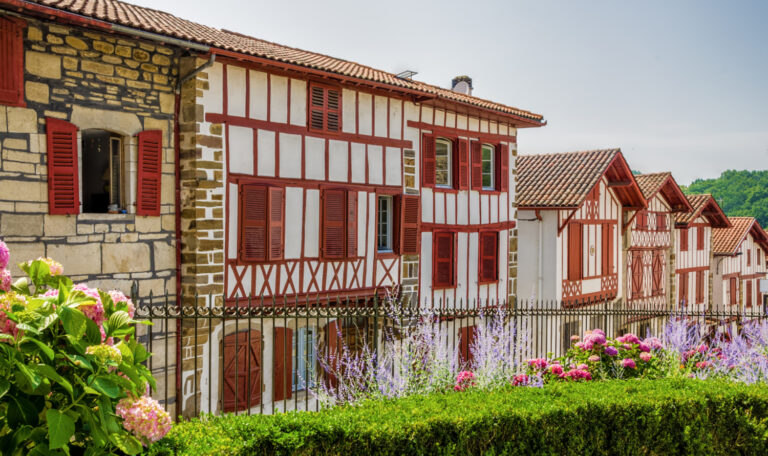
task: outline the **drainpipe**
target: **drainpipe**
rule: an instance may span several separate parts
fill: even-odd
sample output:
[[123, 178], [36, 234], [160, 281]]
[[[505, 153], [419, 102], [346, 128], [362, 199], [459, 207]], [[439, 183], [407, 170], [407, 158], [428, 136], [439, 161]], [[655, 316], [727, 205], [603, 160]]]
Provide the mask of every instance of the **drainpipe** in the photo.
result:
[[539, 215], [538, 220], [538, 267], [537, 290], [537, 298], [540, 302], [542, 299], [543, 277], [543, 220]]

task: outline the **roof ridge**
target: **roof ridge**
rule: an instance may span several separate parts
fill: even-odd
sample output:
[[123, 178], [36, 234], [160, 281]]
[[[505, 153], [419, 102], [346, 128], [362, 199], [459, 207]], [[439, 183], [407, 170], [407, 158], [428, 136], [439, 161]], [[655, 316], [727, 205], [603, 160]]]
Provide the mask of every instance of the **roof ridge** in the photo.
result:
[[620, 152], [619, 146], [614, 148], [608, 148], [598, 149], [584, 150], [565, 152], [552, 152], [536, 154], [520, 154], [518, 159], [524, 157], [533, 157], [554, 156], [558, 155], [579, 154], [599, 152]]

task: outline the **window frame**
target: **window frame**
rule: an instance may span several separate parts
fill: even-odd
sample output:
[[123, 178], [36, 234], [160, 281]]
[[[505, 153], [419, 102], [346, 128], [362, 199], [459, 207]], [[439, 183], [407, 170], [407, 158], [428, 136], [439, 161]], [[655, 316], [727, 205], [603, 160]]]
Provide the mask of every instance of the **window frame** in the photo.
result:
[[[454, 167], [456, 160], [454, 156], [455, 152], [454, 142], [448, 138], [442, 137], [435, 137], [435, 151], [434, 155], [435, 159], [435, 177], [434, 181], [435, 188], [444, 189], [451, 189], [455, 188]], [[441, 184], [437, 182], [438, 170], [438, 144], [442, 144], [440, 143], [448, 145], [447, 160], [447, 166], [446, 175], [448, 180], [448, 184]]]
[[[305, 391], [315, 386], [315, 382], [313, 377], [307, 374], [316, 372], [317, 367], [315, 346], [316, 346], [318, 330], [316, 326], [302, 326], [293, 332], [292, 343], [292, 375], [291, 388], [293, 393]], [[300, 366], [304, 368], [304, 372], [306, 376], [302, 381], [298, 376]], [[300, 354], [308, 348], [309, 353], [304, 358], [300, 358]], [[304, 344], [299, 343], [304, 337]], [[307, 345], [307, 341], [312, 342]]]
[[[80, 172], [79, 186], [80, 214], [104, 214], [109, 213], [108, 207], [105, 212], [85, 211], [86, 194], [84, 186], [84, 178], [89, 179], [83, 168], [86, 161], [86, 149], [89, 156], [93, 153], [86, 145], [86, 136], [91, 132], [101, 132], [107, 134], [109, 170], [109, 197], [108, 206], [112, 204], [114, 196], [113, 191], [115, 187], [113, 181], [114, 171], [113, 152], [112, 148], [114, 140], [118, 142], [119, 152], [119, 163], [118, 204], [118, 209], [131, 213], [136, 211], [135, 203], [139, 202], [136, 196], [132, 202], [129, 196], [128, 186], [130, 162], [128, 149], [131, 145], [127, 137], [117, 132], [101, 128], [80, 129], [79, 138], [79, 151], [78, 155]], [[137, 183], [136, 187], [138, 192], [138, 170], [133, 174], [137, 174]], [[137, 167], [139, 165], [137, 156]]]
[[[481, 143], [480, 147], [481, 151], [481, 165], [480, 163], [481, 171], [481, 190], [486, 192], [491, 191], [491, 192], [500, 190], [497, 185], [496, 178], [497, 169], [498, 165], [497, 160], [497, 149], [494, 145], [486, 143]], [[483, 164], [486, 162], [485, 155], [486, 150], [490, 155], [489, 162], [490, 160], [490, 185], [484, 185], [484, 179], [486, 175], [483, 169]]]
[[[388, 194], [377, 194], [376, 219], [376, 252], [380, 254], [387, 254], [395, 252], [395, 231], [394, 227], [395, 221], [395, 196]], [[387, 230], [386, 237], [389, 239], [386, 247], [382, 248], [380, 244], [382, 223], [381, 218], [381, 204], [382, 200], [388, 201], [387, 224]]]
[[[337, 135], [342, 133], [342, 118], [343, 114], [342, 105], [342, 100], [343, 96], [341, 88], [313, 82], [310, 82], [307, 86], [307, 128], [309, 131], [333, 135]], [[323, 90], [323, 106], [315, 106], [312, 102], [312, 93], [315, 88]], [[320, 111], [323, 116], [323, 128], [316, 128], [312, 126], [312, 115], [313, 111]], [[329, 98], [328, 94], [330, 90], [338, 93], [338, 107], [332, 110], [328, 105]], [[336, 113], [338, 125], [338, 130], [334, 131], [328, 129], [328, 118], [330, 113]]]

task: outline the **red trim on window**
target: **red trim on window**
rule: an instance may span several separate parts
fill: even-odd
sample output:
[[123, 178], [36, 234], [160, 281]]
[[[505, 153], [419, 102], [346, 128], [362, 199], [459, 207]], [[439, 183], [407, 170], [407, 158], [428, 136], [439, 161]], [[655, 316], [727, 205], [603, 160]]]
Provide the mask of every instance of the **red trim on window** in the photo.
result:
[[73, 124], [56, 118], [46, 118], [47, 144], [49, 213], [54, 215], [63, 214], [78, 214], [80, 206], [79, 193], [77, 127]]
[[321, 196], [322, 208], [321, 241], [321, 257], [328, 259], [339, 259], [345, 257], [346, 229], [345, 224], [346, 202], [346, 191], [338, 189], [323, 189]]
[[269, 202], [268, 195], [268, 187], [264, 186], [252, 185], [241, 185], [239, 193], [239, 223], [239, 259], [243, 262], [255, 262], [266, 261], [267, 257], [268, 233], [268, 223], [267, 218]]
[[11, 106], [25, 106], [24, 99], [24, 65], [23, 31], [26, 26], [25, 21], [16, 18], [6, 17], [0, 17], [0, 69], [0, 104]]
[[138, 168], [136, 210], [137, 215], [159, 216], [161, 203], [162, 163], [162, 130], [148, 130], [140, 132], [137, 136], [138, 140]]

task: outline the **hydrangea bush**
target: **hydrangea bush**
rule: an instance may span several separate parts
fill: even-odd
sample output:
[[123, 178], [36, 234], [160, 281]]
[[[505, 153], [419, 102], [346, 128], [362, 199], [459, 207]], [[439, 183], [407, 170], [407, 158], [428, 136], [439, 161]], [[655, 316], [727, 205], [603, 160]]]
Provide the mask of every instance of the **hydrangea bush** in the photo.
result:
[[137, 454], [147, 445], [165, 435], [171, 427], [170, 416], [148, 395], [156, 385], [151, 373], [143, 364], [151, 355], [135, 339], [134, 304], [120, 291], [105, 292], [82, 284], [75, 284], [64, 275], [60, 264], [48, 258], [41, 258], [18, 265], [26, 276], [13, 281], [8, 266], [9, 253], [5, 244], [0, 240], [0, 453], [5, 454], [68, 455], [73, 454]]

